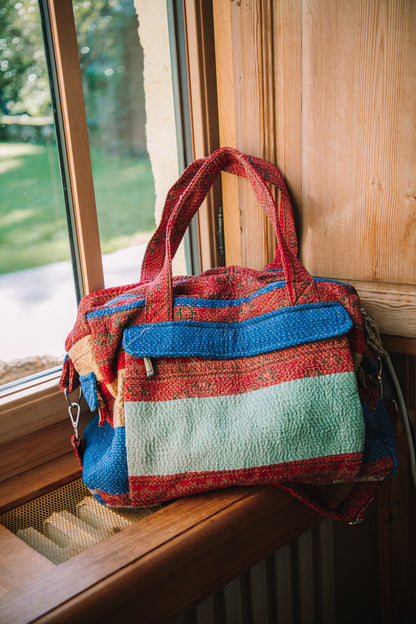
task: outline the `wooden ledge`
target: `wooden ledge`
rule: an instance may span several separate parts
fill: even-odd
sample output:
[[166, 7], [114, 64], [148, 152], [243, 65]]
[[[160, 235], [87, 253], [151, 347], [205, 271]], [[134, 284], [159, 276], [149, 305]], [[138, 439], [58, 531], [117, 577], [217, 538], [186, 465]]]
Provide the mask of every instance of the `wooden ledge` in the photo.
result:
[[[319, 516], [284, 492], [270, 487], [260, 488], [233, 488], [178, 500], [87, 551], [56, 567], [39, 566], [38, 576], [5, 593], [0, 599], [0, 621], [16, 624], [39, 623], [68, 623], [117, 622], [128, 617], [139, 619], [142, 624], [149, 622], [167, 622], [184, 613], [221, 587], [318, 522]], [[9, 533], [9, 548], [18, 538]], [[8, 574], [7, 569], [2, 567], [0, 578]]]
[[82, 472], [73, 452], [71, 449], [71, 452], [61, 456], [52, 461], [47, 462], [4, 481], [0, 482], [0, 514], [17, 507], [44, 494], [64, 485], [81, 477]]

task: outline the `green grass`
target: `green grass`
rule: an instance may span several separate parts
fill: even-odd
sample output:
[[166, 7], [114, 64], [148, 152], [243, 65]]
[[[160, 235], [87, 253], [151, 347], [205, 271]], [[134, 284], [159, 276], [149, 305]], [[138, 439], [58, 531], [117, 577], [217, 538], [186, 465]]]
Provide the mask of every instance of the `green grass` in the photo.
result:
[[[1, 143], [0, 148], [0, 274], [40, 266], [70, 258], [66, 219], [56, 150], [55, 146], [34, 145], [21, 143]], [[151, 232], [154, 228], [154, 186], [149, 159], [122, 158], [93, 150], [91, 155], [102, 252], [106, 253], [134, 244], [143, 233]]]

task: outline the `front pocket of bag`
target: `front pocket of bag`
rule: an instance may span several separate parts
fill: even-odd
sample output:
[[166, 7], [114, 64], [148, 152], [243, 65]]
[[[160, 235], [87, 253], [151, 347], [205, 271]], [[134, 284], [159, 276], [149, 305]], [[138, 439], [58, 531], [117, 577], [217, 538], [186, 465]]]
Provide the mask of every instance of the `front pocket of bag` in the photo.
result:
[[[154, 360], [155, 376], [149, 379], [145, 378], [143, 361], [126, 353], [125, 416], [128, 475], [136, 485], [138, 477], [169, 477], [183, 475], [244, 472], [253, 467], [280, 466], [279, 479], [284, 480], [284, 466], [289, 464], [292, 475], [294, 462], [303, 467], [298, 478], [308, 482], [316, 482], [316, 470], [322, 471], [322, 465], [311, 471], [308, 461], [324, 457], [338, 466], [345, 458], [345, 465], [351, 458], [351, 469], [343, 470], [343, 476], [355, 477], [364, 446], [364, 425], [351, 358], [345, 358], [347, 344], [344, 336], [320, 342], [294, 346], [277, 352], [229, 360], [194, 358], [158, 358]], [[332, 482], [336, 476], [328, 464], [327, 482]], [[319, 474], [320, 482], [325, 481], [325, 475]]]

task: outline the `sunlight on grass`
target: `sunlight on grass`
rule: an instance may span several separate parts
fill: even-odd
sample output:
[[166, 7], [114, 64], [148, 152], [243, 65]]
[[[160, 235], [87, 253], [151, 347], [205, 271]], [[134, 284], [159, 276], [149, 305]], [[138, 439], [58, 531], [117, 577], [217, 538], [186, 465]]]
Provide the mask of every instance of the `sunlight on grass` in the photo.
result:
[[[59, 165], [55, 145], [38, 145], [14, 143], [1, 143], [0, 151], [0, 274], [7, 273], [70, 259], [69, 243], [63, 195], [61, 188]], [[106, 253], [134, 244], [140, 235], [154, 230], [154, 185], [149, 159], [122, 158], [92, 150], [93, 173], [102, 251]]]
[[34, 154], [41, 154], [45, 147], [37, 145], [22, 143], [0, 143], [0, 160], [7, 159]]
[[4, 228], [8, 226], [16, 225], [23, 222], [27, 219], [32, 217], [36, 214], [35, 210], [17, 208], [7, 213], [0, 216], [0, 228]]
[[17, 158], [12, 158], [14, 159], [9, 159], [2, 161], [0, 159], [0, 175], [9, 171], [11, 171], [15, 169], [19, 169], [22, 166], [23, 162], [21, 159]]
[[21, 168], [24, 164], [24, 161], [19, 157], [31, 154], [38, 154], [42, 152], [42, 147], [30, 144], [14, 143], [0, 143], [0, 175], [9, 171]]

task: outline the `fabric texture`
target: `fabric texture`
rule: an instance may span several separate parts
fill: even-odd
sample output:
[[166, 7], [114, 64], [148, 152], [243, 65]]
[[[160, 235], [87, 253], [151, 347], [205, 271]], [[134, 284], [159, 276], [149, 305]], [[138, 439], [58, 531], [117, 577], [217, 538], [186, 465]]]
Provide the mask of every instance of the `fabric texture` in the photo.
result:
[[[83, 445], [74, 444], [83, 463], [83, 480], [99, 500], [107, 505], [136, 506], [151, 505], [199, 492], [236, 485], [273, 485], [287, 490], [322, 513], [344, 521], [359, 520], [373, 496], [377, 483], [394, 472], [396, 461], [394, 431], [391, 418], [381, 397], [371, 368], [376, 372], [375, 358], [365, 341], [365, 325], [359, 299], [351, 285], [310, 276], [297, 257], [297, 243], [289, 195], [282, 175], [274, 165], [224, 147], [208, 157], [192, 163], [169, 192], [160, 224], [147, 248], [139, 284], [106, 289], [87, 296], [80, 303], [76, 324], [67, 340], [61, 387], [69, 393], [80, 385], [92, 412], [98, 411], [86, 429]], [[189, 223], [221, 170], [247, 177], [276, 234], [276, 257], [271, 265], [260, 271], [236, 266], [211, 269], [197, 276], [172, 277], [172, 258]], [[335, 507], [323, 500], [321, 488], [341, 483], [355, 483], [346, 499]], [[278, 186], [280, 202], [277, 207], [267, 183]]]

